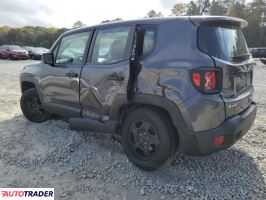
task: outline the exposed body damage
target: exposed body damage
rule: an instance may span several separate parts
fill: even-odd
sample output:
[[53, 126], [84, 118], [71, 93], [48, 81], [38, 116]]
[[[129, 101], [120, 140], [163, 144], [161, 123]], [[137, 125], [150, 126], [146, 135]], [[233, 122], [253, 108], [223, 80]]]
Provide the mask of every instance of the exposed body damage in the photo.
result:
[[[197, 50], [196, 31], [196, 27], [188, 21], [180, 19], [182, 20], [175, 22], [164, 23], [158, 33], [158, 38], [161, 35], [166, 35], [163, 40], [158, 39], [156, 47], [152, 53], [141, 62], [142, 68], [140, 73], [137, 78], [137, 92], [139, 93], [163, 96], [175, 103], [179, 109], [188, 127], [191, 131], [202, 131], [216, 127], [225, 120], [224, 104], [219, 95], [212, 95], [207, 97], [198, 93], [191, 84], [187, 84], [187, 82], [190, 78], [190, 69], [202, 66], [214, 66], [213, 60], [207, 55]], [[171, 28], [176, 34], [168, 31]], [[212, 115], [218, 116], [213, 119]], [[186, 30], [184, 32], [180, 30]]]
[[49, 53], [43, 55], [43, 63], [27, 66], [21, 74], [21, 86], [22, 90], [21, 107], [24, 114], [30, 121], [41, 122], [51, 118], [52, 114], [68, 117], [71, 129], [120, 134], [122, 143], [128, 158], [135, 164], [144, 169], [153, 170], [165, 163], [167, 159], [177, 151], [177, 147], [186, 154], [193, 155], [207, 155], [231, 146], [249, 130], [256, 116], [256, 105], [253, 99], [254, 90], [252, 85], [253, 69], [253, 60], [248, 51], [241, 28], [248, 24], [243, 20], [229, 17], [214, 17], [199, 16], [195, 17], [184, 17], [138, 20], [103, 24], [91, 27], [72, 30], [62, 34], [52, 47]]

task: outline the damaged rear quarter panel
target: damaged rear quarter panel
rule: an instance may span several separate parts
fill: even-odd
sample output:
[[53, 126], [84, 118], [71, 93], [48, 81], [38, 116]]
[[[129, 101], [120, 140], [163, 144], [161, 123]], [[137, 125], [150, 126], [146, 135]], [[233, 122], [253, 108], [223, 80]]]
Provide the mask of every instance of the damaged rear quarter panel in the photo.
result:
[[[154, 51], [150, 54], [144, 57], [141, 62], [142, 68], [137, 80], [137, 92], [147, 94], [163, 96], [172, 101], [178, 106], [188, 128], [193, 131], [201, 131], [216, 127], [224, 120], [224, 105], [219, 95], [211, 98], [207, 98], [197, 92], [191, 83], [190, 74], [190, 69], [202, 66], [214, 66], [213, 60], [207, 55], [198, 50], [197, 45], [197, 27], [192, 24], [189, 20], [184, 20], [187, 18], [183, 18], [173, 21], [169, 21], [160, 25], [158, 32], [156, 45]], [[215, 118], [207, 113], [220, 113], [222, 112], [221, 116]], [[188, 101], [190, 106], [186, 107], [186, 102]]]

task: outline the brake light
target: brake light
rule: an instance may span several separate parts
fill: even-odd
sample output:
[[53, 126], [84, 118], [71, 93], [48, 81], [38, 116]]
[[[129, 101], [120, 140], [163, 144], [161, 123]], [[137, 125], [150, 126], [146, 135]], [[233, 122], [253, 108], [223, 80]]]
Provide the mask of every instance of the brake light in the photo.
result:
[[194, 72], [192, 73], [192, 77], [193, 83], [194, 83], [196, 87], [200, 87], [201, 77], [199, 73], [198, 72]]
[[220, 68], [216, 68], [198, 67], [200, 68], [195, 68], [192, 70], [191, 77], [194, 87], [199, 91], [203, 93], [209, 94], [210, 93], [216, 93], [220, 92], [222, 85], [222, 71]]

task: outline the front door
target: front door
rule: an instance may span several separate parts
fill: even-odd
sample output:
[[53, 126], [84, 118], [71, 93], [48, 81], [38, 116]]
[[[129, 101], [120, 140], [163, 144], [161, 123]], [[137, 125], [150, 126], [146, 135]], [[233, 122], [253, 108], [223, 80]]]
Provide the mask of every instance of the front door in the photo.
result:
[[45, 107], [50, 112], [67, 116], [72, 117], [76, 116], [76, 117], [80, 116], [81, 106], [80, 108], [79, 95], [80, 73], [85, 62], [87, 54], [86, 52], [88, 48], [90, 39], [93, 31], [87, 30], [80, 32], [75, 32], [62, 37], [59, 42], [56, 48], [54, 48], [55, 66], [47, 65], [43, 65], [43, 71], [42, 78], [40, 82], [41, 90], [43, 94]]

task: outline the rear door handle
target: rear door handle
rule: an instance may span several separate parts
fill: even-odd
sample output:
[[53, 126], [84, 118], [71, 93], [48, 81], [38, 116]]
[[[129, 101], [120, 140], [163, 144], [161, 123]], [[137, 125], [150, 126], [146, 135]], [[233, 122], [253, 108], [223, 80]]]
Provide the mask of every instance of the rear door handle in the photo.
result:
[[118, 73], [114, 72], [108, 76], [108, 80], [120, 81], [124, 81], [125, 78], [123, 74], [121, 72], [120, 76]]
[[66, 76], [70, 78], [74, 78], [78, 77], [78, 73], [76, 73], [72, 71], [69, 72], [68, 73], [67, 71]]

